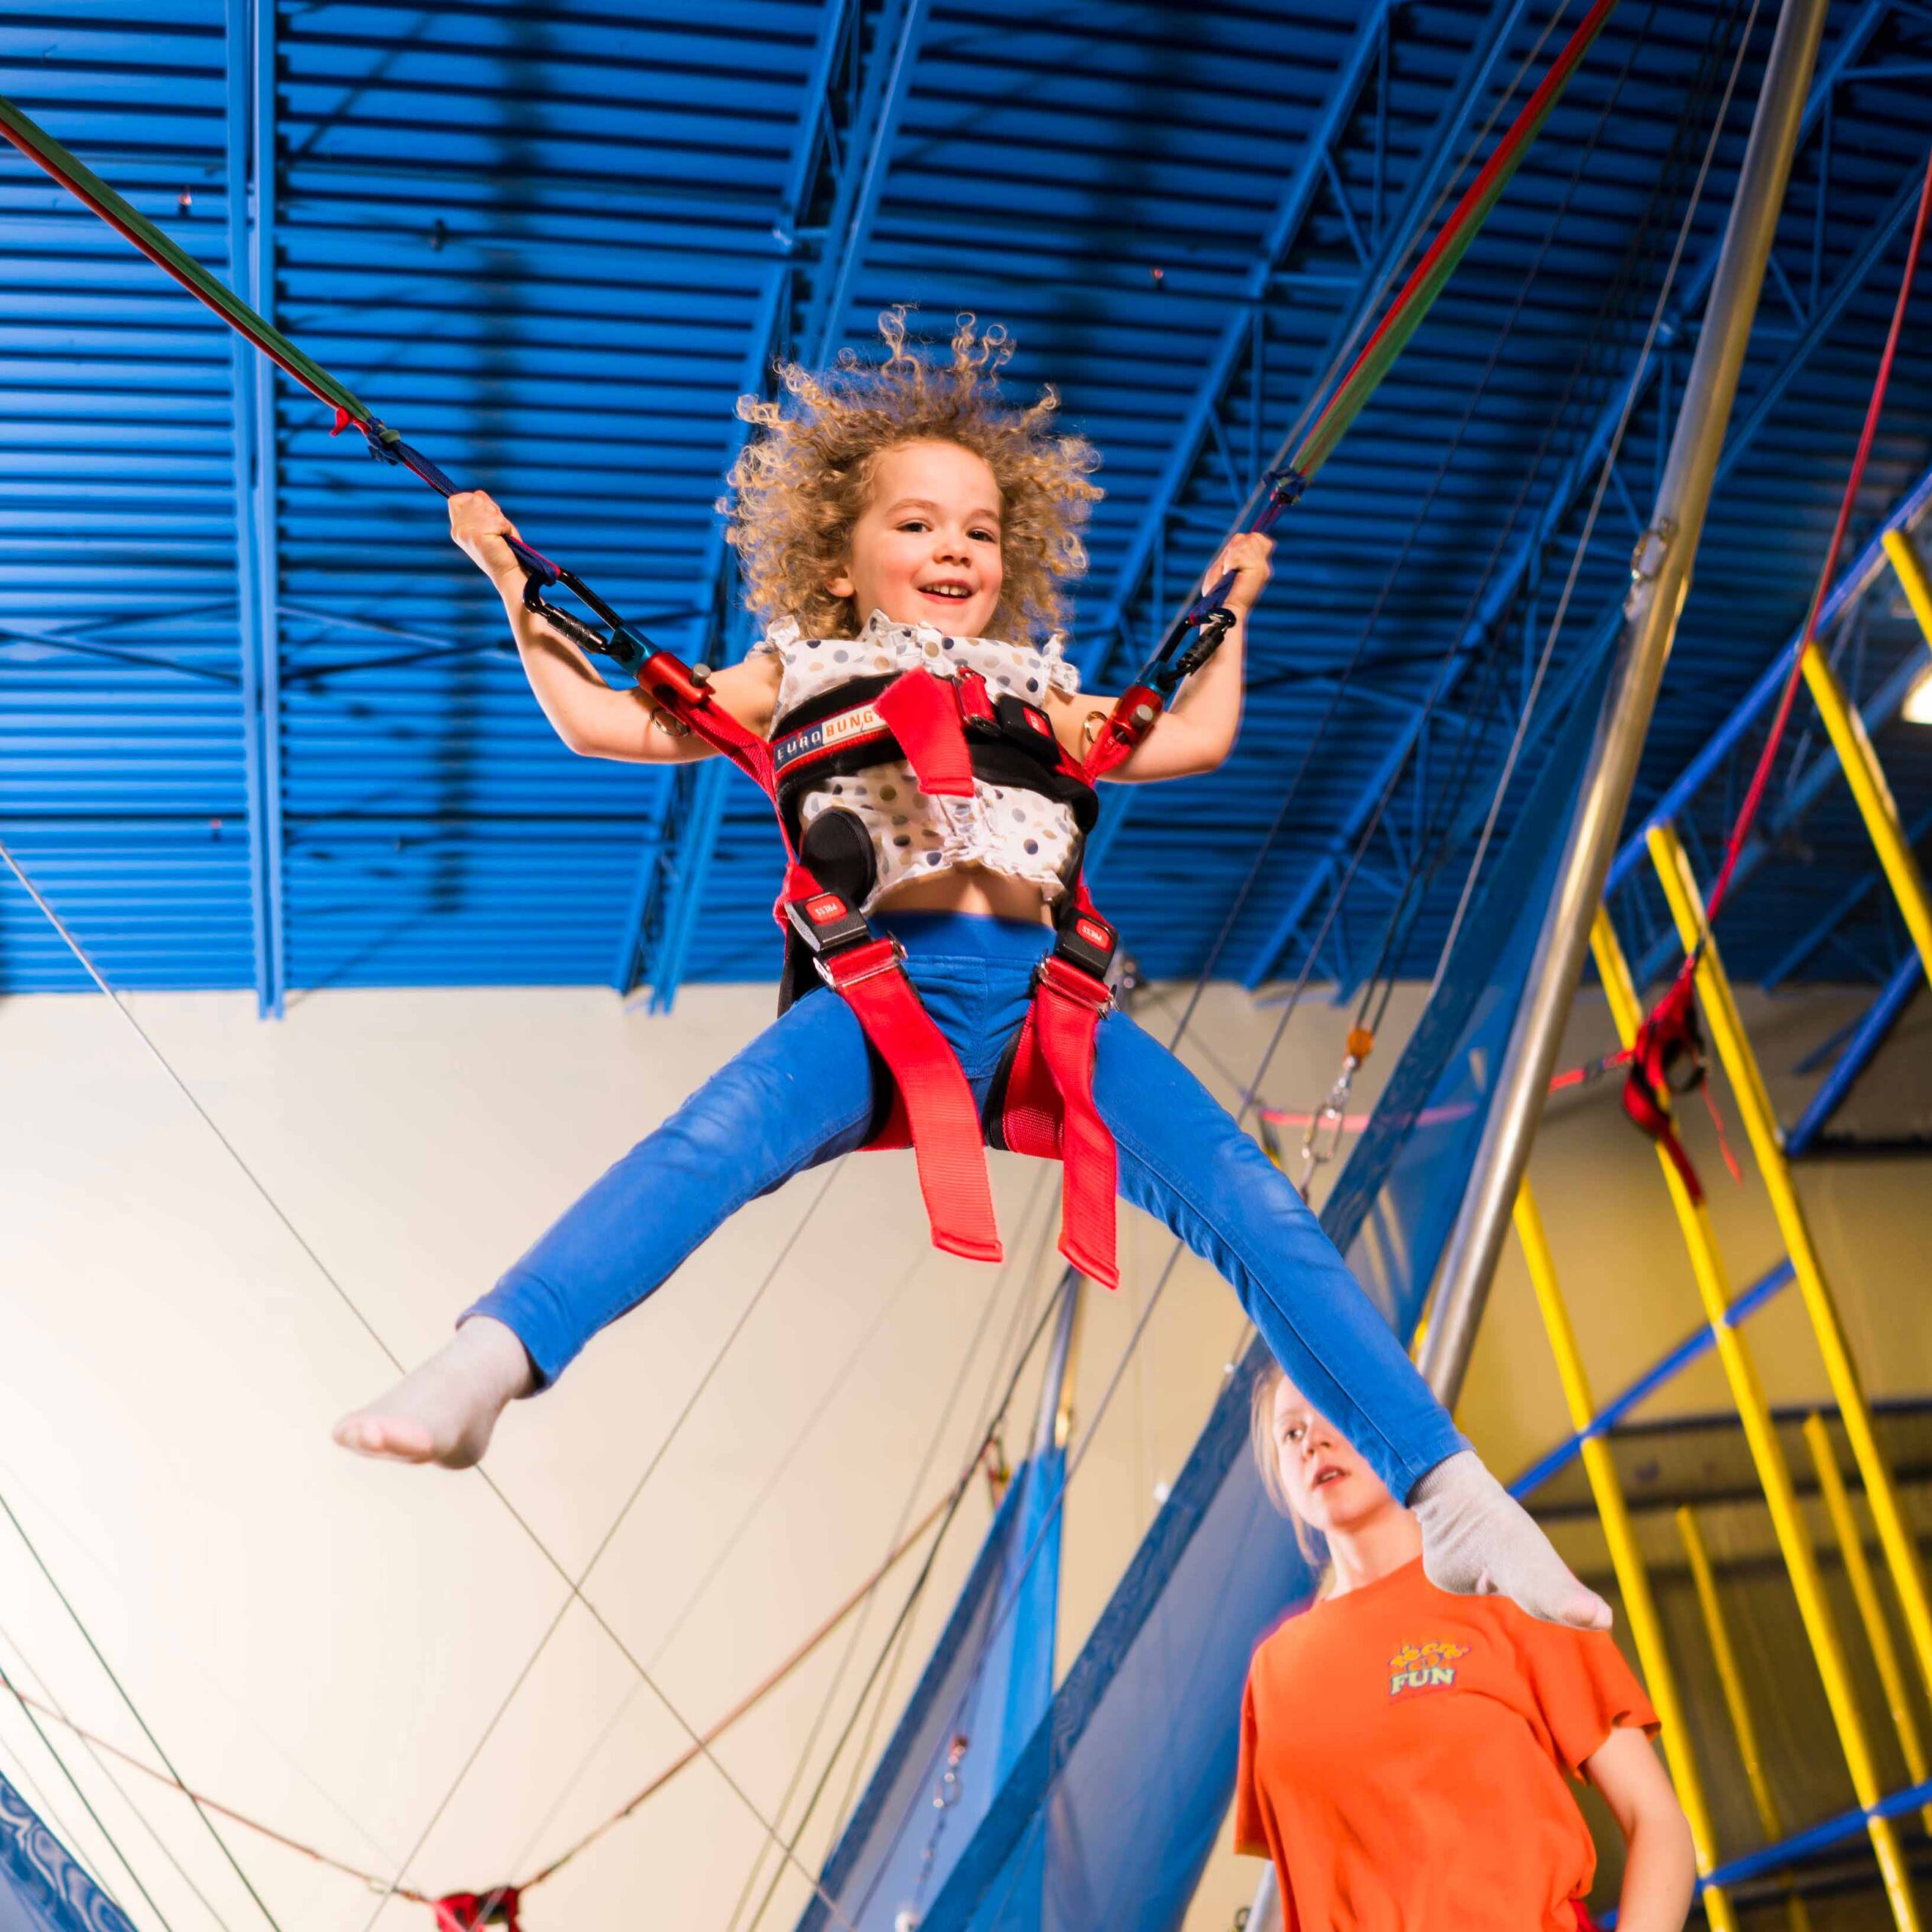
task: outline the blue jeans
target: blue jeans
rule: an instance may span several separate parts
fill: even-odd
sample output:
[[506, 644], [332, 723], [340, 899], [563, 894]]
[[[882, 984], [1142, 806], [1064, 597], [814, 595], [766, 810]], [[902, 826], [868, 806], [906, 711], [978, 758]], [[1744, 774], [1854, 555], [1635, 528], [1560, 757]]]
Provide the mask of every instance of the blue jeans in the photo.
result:
[[[1352, 1441], [1399, 1499], [1436, 1463], [1466, 1445], [1290, 1183], [1178, 1060], [1118, 1010], [1098, 1029], [1094, 1086], [1097, 1106], [1118, 1143], [1120, 1195], [1163, 1223], [1232, 1284], [1244, 1309], [1298, 1389]], [[543, 1386], [552, 1381], [596, 1331], [644, 1300], [741, 1205], [806, 1169], [863, 1145], [874, 1118], [875, 1075], [860, 1026], [842, 1000], [823, 990], [803, 998], [712, 1077], [667, 1120], [605, 1174], [471, 1311], [503, 1321], [521, 1338]], [[875, 921], [906, 946], [907, 971], [982, 1104], [1003, 1052], [1027, 1013], [1034, 970], [1051, 942], [1046, 927], [961, 914], [898, 914]]]

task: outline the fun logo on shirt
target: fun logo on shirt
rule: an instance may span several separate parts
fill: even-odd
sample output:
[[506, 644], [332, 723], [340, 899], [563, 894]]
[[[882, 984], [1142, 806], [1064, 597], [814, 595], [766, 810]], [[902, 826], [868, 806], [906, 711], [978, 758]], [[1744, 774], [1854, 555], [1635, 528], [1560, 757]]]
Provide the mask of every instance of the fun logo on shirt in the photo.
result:
[[1452, 1687], [1456, 1681], [1455, 1661], [1467, 1654], [1467, 1646], [1440, 1639], [1400, 1645], [1389, 1660], [1391, 1699], [1410, 1693]]

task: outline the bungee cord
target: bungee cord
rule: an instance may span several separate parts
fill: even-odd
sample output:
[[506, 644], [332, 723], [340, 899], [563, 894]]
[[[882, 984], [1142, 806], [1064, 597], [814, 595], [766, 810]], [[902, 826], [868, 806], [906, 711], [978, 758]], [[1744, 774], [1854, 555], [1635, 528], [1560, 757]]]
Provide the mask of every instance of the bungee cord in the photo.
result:
[[[4, 863], [63, 940], [87, 974], [139, 1037], [174, 1085], [179, 1090], [264, 1201], [384, 1356], [399, 1374], [405, 1373], [402, 1364], [371, 1322], [272, 1194], [229, 1137], [224, 1133], [123, 1000], [103, 975], [89, 954], [49, 903], [4, 840], [0, 840], [0, 863]], [[700, 1751], [740, 1801], [768, 1832], [773, 1829], [763, 1812], [702, 1737], [700, 1733], [661, 1687], [611, 1623], [572, 1579], [568, 1570], [491, 1475], [478, 1464], [474, 1472], [550, 1569], [565, 1583], [568, 1594], [565, 1610], [571, 1601], [579, 1603], [657, 1699], [672, 1719]], [[436, 1820], [433, 1818], [405, 1859], [365, 1925], [365, 1932], [368, 1932], [390, 1897], [398, 1895], [403, 1873], [417, 1854]], [[205, 1814], [198, 1812], [232, 1864], [235, 1863], [233, 1855]], [[238, 1865], [236, 1872], [260, 1906], [260, 1899]], [[856, 1932], [834, 1906], [834, 1916], [847, 1932]], [[128, 1695], [109, 1669], [109, 1674], [125, 1701]], [[819, 1889], [816, 1878], [800, 1866], [816, 1892]], [[149, 1733], [149, 1740], [165, 1763], [166, 1755]], [[276, 1923], [264, 1904], [260, 1907], [272, 1926]], [[461, 1774], [466, 1775], [477, 1753], [472, 1752]], [[438, 1819], [449, 1801], [447, 1797], [436, 1814]], [[501, 1716], [492, 1719], [492, 1730]], [[762, 1284], [758, 1293], [761, 1297], [764, 1290]], [[109, 1668], [102, 1657], [103, 1669]]]
[[[1605, 23], [1614, 0], [1598, 0], [1503, 141], [1467, 191], [1441, 232], [1413, 272], [1394, 305], [1343, 377], [1306, 439], [1297, 448], [1290, 476], [1273, 478], [1266, 500], [1268, 519], [1286, 507], [1334, 450], [1338, 441], [1386, 374], [1454, 269], [1481, 221], [1495, 202], [1572, 72]], [[352, 424], [363, 434], [373, 454], [402, 464], [441, 494], [448, 496], [456, 492], [446, 475], [386, 428], [345, 387], [245, 306], [147, 223], [102, 182], [6, 103], [0, 102], [0, 131], [103, 218], [222, 316], [279, 367], [336, 412], [336, 430]], [[98, 972], [9, 852], [0, 846], [1, 854], [91, 977], [107, 995], [385, 1356], [401, 1373], [401, 1364], [185, 1083], [164, 1058], [135, 1017]], [[582, 1578], [574, 1579], [488, 1472], [478, 1472], [525, 1536], [568, 1587], [569, 1596], [558, 1614], [558, 1623], [572, 1601], [580, 1602], [692, 1740], [709, 1758], [728, 1785], [776, 1841], [779, 1829], [768, 1820], [704, 1744], [705, 1742], [673, 1706], [648, 1671], [581, 1591]], [[623, 663], [635, 654], [640, 637], [577, 580], [540, 553], [521, 544], [513, 545], [534, 589], [537, 584], [561, 583], [571, 589], [611, 628], [610, 638], [599, 640], [597, 648]], [[1171, 691], [1194, 664], [1201, 660], [1200, 642], [1163, 651], [1147, 675]], [[1156, 1306], [1180, 1250], [1178, 1244], [1128, 1345], [1096, 1418], [1097, 1426]], [[1380, 822], [1386, 799], [1380, 806], [1332, 900], [1324, 936], [1337, 914], [1366, 849], [1366, 839]], [[454, 1786], [378, 1903], [377, 1915], [387, 1900], [397, 1894], [401, 1877], [456, 1794]], [[619, 1524], [659, 1466], [681, 1421], [681, 1415], [620, 1513]], [[1256, 1087], [1264, 1075], [1292, 1010], [1292, 1001], [1281, 1017], [1257, 1077]], [[738, 1331], [736, 1327], [691, 1399], [694, 1401], [715, 1372]], [[1499, 101], [1470, 151], [1472, 155], [1500, 112], [1515, 85]], [[1009, 1401], [1025, 1359], [1042, 1331], [1046, 1316], [1016, 1367], [1005, 1399]], [[1198, 629], [1215, 615], [1213, 609], [1201, 611], [1186, 628]], [[843, 1915], [808, 1872], [804, 1873], [842, 1924]], [[1177, 1032], [1177, 1041], [1198, 1004], [1199, 986]], [[617, 1531], [615, 1523], [591, 1560], [593, 1565]], [[1245, 1118], [1254, 1098], [1254, 1088], [1243, 1099], [1241, 1118]], [[786, 1861], [804, 1872], [789, 1847], [781, 1848]], [[1561, 11], [1544, 29], [1537, 50], [1553, 30]], [[457, 1778], [458, 1786], [476, 1758], [474, 1752]], [[948, 1514], [955, 1509], [971, 1469], [962, 1480]], [[793, 1241], [810, 1218], [811, 1208], [794, 1231]], [[1400, 271], [1400, 263], [1392, 268], [1383, 288]], [[1232, 921], [1217, 943], [1216, 959]], [[1039, 1548], [1038, 1540], [1029, 1556], [1028, 1568]], [[499, 1718], [493, 1718], [478, 1752]], [[1085, 1444], [1072, 1468], [1078, 1469]], [[1056, 1514], [1064, 1497], [1055, 1499]], [[1226, 595], [1226, 583], [1214, 587]], [[823, 1188], [811, 1207], [825, 1194]]]
[[[1124, 1347], [1076, 1453], [1071, 1457], [1062, 1484], [1023, 1560], [1017, 1578], [997, 1608], [992, 1624], [980, 1641], [988, 1648], [1020, 1600], [1020, 1586], [1037, 1561], [1124, 1376], [1179, 1262], [1185, 1244], [1177, 1238], [1152, 1292]], [[1241, 1098], [1236, 1121], [1244, 1121], [1254, 1105], [1295, 1009], [1310, 980], [1313, 968], [1396, 788], [1392, 784], [1385, 788], [1355, 844], [1349, 866], [1331, 894], [1322, 927], [1307, 949], [1300, 973], [1283, 1006], [1254, 1075]], [[1694, 222], [1706, 178], [1727, 113], [1730, 101], [1748, 48], [1758, 6], [1754, 0], [1750, 16], [1733, 59], [1722, 103], [1715, 118], [1694, 190], [1680, 225], [1672, 261], [1673, 275]], [[1591, 518], [1577, 550], [1579, 560], [1588, 545], [1589, 531], [1603, 499], [1611, 461], [1628, 420], [1629, 411], [1601, 469]], [[1177, 1044], [1193, 1016], [1213, 966], [1212, 962], [1196, 983], [1174, 1037]], [[1543, 661], [1518, 718], [1526, 717], [1542, 683], [1541, 675], [1561, 626], [1559, 619], [1546, 639]], [[1647, 343], [1653, 341], [1672, 285], [1668, 276], [1654, 308]], [[1453, 654], [1444, 654], [1429, 701], [1432, 706], [1438, 698]], [[1446, 943], [1432, 983], [1438, 986], [1448, 952]], [[936, 1757], [928, 1760], [924, 1775], [929, 1778], [936, 1764]], [[1057, 1769], [1049, 1776], [1048, 1791], [1058, 1774]], [[860, 1906], [862, 1912], [870, 1898], [869, 1892]]]
[[[992, 1436], [993, 1423], [982, 1431], [980, 1442], [965, 1463], [951, 1492], [939, 1531], [884, 1641], [791, 1837], [782, 1850], [792, 1854], [881, 1675], [895, 1641], [907, 1630], [932, 1576], [944, 1537], [979, 1469], [984, 1444]], [[1026, 1365], [1063, 1297], [1073, 1291], [1078, 1272], [1069, 1266], [1062, 1272], [1014, 1366], [995, 1412], [995, 1422], [1004, 1416], [1017, 1390]], [[776, 1892], [780, 1866], [752, 1919], [749, 1932], [754, 1932]], [[734, 1932], [744, 1899], [754, 1881], [750, 1878], [730, 1921]], [[928, 1462], [936, 1451], [940, 1432], [936, 1430]], [[798, 1761], [801, 1772], [808, 1758], [809, 1746]], [[763, 1847], [753, 1871], [762, 1866]]]
[[[659, 1637], [648, 1661], [654, 1669], [658, 1668], [685, 1626], [724, 1570], [788, 1471], [792, 1469], [863, 1358], [921, 1273], [931, 1250], [924, 1250], [900, 1275], [897, 1282], [853, 1345], [830, 1383], [812, 1405], [803, 1423], [775, 1459], [768, 1477], [744, 1507], [704, 1571], [685, 1594], [684, 1602]], [[601, 1753], [631, 1707], [640, 1686], [632, 1685], [598, 1737], [588, 1747], [549, 1809], [537, 1823], [506, 1867], [512, 1872], [525, 1866], [589, 1766]], [[600, 1826], [538, 1874], [538, 1878], [560, 1867], [605, 1826]], [[538, 1880], [536, 1877], [518, 1885], [519, 1892], [528, 1892]]]
[[[1754, 35], [1761, 0], [1752, 0], [1691, 192], [1686, 217], [1680, 227], [1651, 320], [1629, 383], [1624, 403], [1599, 469], [1583, 529], [1574, 548], [1561, 595], [1547, 629], [1525, 707], [1503, 764], [1478, 841], [1451, 925], [1448, 943], [1452, 946], [1466, 916], [1525, 736], [1529, 713], [1542, 687], [1629, 425], [1686, 247], [1693, 220], [1701, 201], [1745, 57]], [[1446, 946], [1429, 990], [1431, 998], [1438, 987], [1448, 954]]]

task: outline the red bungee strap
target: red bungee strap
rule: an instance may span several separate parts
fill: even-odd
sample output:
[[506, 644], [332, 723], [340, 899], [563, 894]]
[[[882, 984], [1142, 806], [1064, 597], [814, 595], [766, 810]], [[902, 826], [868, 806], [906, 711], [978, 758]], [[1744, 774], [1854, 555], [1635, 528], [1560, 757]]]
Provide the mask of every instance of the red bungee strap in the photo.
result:
[[874, 1147], [912, 1145], [934, 1244], [945, 1251], [979, 1261], [998, 1262], [1004, 1257], [994, 1211], [979, 1115], [959, 1062], [903, 970], [900, 950], [891, 939], [878, 937], [822, 959], [820, 971], [851, 1008], [892, 1078], [896, 1091], [892, 1116]]

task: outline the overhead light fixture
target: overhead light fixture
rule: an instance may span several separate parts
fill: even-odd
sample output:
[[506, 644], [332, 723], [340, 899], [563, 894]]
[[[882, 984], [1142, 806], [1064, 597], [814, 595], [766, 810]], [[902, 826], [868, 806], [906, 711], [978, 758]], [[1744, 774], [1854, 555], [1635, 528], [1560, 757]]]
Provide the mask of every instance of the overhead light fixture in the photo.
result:
[[1932, 725], [1932, 668], [1928, 668], [1917, 679], [1909, 691], [1902, 708], [1902, 715], [1907, 721], [1923, 725]]

